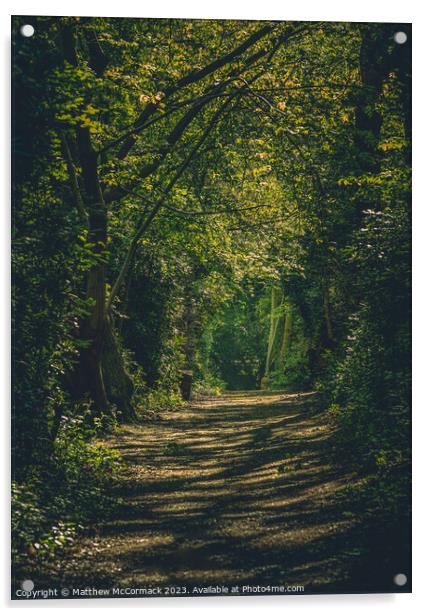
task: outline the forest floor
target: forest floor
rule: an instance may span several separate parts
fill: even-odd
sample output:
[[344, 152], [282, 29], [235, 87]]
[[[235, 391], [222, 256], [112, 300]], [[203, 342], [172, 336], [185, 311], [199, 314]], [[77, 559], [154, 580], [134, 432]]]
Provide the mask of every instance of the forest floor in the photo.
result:
[[235, 392], [194, 403], [183, 409], [163, 413], [157, 419], [123, 427], [105, 442], [120, 451], [126, 463], [126, 472], [118, 489], [124, 501], [113, 519], [106, 520], [80, 541], [58, 565], [56, 577], [69, 587], [97, 587], [188, 586], [272, 584], [303, 585], [306, 592], [354, 591], [355, 587], [362, 589], [364, 580], [353, 581], [354, 573], [361, 570], [360, 557], [363, 538], [356, 519], [338, 496], [358, 478], [332, 464], [330, 454], [330, 430], [311, 393], [291, 394], [267, 392]]

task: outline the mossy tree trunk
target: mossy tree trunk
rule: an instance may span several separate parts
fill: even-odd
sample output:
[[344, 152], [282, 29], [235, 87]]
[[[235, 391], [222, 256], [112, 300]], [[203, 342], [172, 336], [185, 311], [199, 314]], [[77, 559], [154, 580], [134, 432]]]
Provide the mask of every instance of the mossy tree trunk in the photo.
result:
[[265, 366], [265, 373], [261, 383], [263, 389], [268, 388], [270, 383], [270, 373], [274, 359], [274, 353], [280, 317], [278, 310], [279, 307], [282, 302], [282, 291], [276, 287], [272, 287], [271, 294], [270, 325]]
[[[75, 398], [89, 395], [96, 415], [110, 412], [110, 402], [117, 405], [120, 415], [125, 420], [134, 419], [135, 415], [131, 401], [133, 390], [132, 382], [124, 366], [118, 341], [115, 335], [107, 306], [106, 250], [107, 242], [108, 212], [99, 178], [98, 154], [93, 145], [90, 128], [78, 125], [75, 131], [77, 151], [82, 177], [82, 195], [79, 195], [82, 212], [87, 221], [88, 229], [88, 241], [93, 247], [93, 263], [87, 275], [86, 298], [91, 305], [91, 313], [81, 321], [79, 336], [85, 343], [81, 351], [74, 381]], [[78, 67], [74, 35], [72, 27], [64, 27], [63, 32], [63, 48], [65, 60], [73, 66]], [[97, 72], [103, 69], [97, 65]], [[94, 58], [89, 61], [94, 63]]]

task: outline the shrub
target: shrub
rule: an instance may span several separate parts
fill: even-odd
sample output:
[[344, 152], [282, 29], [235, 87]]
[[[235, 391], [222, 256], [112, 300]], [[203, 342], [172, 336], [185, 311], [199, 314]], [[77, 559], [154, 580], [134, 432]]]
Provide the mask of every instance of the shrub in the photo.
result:
[[138, 408], [143, 415], [150, 415], [162, 411], [174, 410], [183, 407], [185, 403], [178, 390], [172, 390], [170, 391], [163, 388], [159, 388], [157, 389], [148, 389], [140, 397]]
[[210, 396], [219, 396], [225, 388], [225, 383], [218, 377], [214, 375], [205, 375], [205, 377], [201, 379], [196, 381], [193, 385], [192, 390], [192, 397], [197, 399], [201, 397]]
[[122, 467], [119, 453], [95, 442], [95, 437], [113, 427], [111, 418], [91, 419], [88, 409], [84, 408], [81, 416], [72, 413], [62, 418], [57, 437], [53, 444], [52, 451], [48, 467], [35, 467], [24, 482], [12, 482], [12, 553], [16, 565], [30, 556], [40, 560], [50, 557], [73, 542], [78, 532], [83, 529], [83, 525], [104, 516], [116, 506], [116, 500], [112, 494], [112, 489], [120, 475]]
[[308, 357], [306, 351], [297, 345], [290, 350], [286, 358], [284, 366], [282, 370], [273, 371], [270, 376], [270, 387], [275, 390], [284, 389], [291, 391], [299, 391], [311, 387], [312, 381], [312, 373], [310, 369]]

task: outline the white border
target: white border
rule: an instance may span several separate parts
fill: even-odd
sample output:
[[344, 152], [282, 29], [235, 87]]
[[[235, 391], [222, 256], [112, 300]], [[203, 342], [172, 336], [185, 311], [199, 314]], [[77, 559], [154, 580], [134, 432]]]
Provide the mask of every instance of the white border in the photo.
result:
[[1, 601], [7, 609], [25, 610], [72, 609], [81, 611], [107, 609], [139, 609], [157, 613], [172, 610], [176, 612], [203, 610], [209, 613], [230, 612], [245, 609], [252, 614], [271, 609], [277, 613], [291, 612], [329, 614], [359, 613], [400, 615], [412, 607], [418, 611], [427, 603], [429, 515], [428, 492], [428, 442], [430, 431], [430, 410], [428, 402], [429, 362], [429, 260], [430, 230], [428, 190], [429, 178], [429, 104], [428, 70], [430, 22], [423, 0], [357, 0], [353, 3], [342, 0], [307, 0], [300, 2], [281, 0], [266, 0], [252, 3], [248, 0], [217, 0], [212, 5], [198, 0], [160, 0], [149, 2], [124, 0], [110, 4], [93, 0], [56, 1], [50, 0], [12, 2], [7, 0], [2, 7], [2, 18], [0, 22], [2, 48], [5, 52], [1, 63], [3, 92], [0, 140], [4, 162], [0, 167], [0, 179], [4, 197], [0, 211], [2, 236], [0, 263], [2, 298], [0, 303], [2, 348], [0, 369], [1, 387], [5, 402], [2, 406], [3, 428], [3, 454], [7, 469], [9, 465], [9, 427], [8, 416], [10, 385], [9, 354], [9, 286], [10, 170], [9, 161], [10, 67], [10, 15], [93, 15], [135, 17], [161, 17], [295, 20], [413, 22], [414, 82], [414, 334], [414, 589], [413, 595], [337, 595], [273, 597], [174, 599], [140, 599], [25, 602], [9, 602], [9, 551], [8, 511], [9, 475], [2, 472], [3, 496], [0, 509], [3, 531], [1, 570]]
[[303, 2], [281, 2], [274, 0], [252, 3], [245, 0], [218, 0], [213, 3], [205, 3], [198, 0], [183, 0], [179, 3], [172, 0], [160, 0], [156, 2], [145, 2], [134, 0], [124, 0], [119, 3], [108, 4], [100, 0], [78, 0], [71, 2], [56, 2], [52, 0], [44, 0], [39, 2], [20, 0], [9, 2], [13, 14], [42, 15], [70, 15], [91, 16], [96, 15], [126, 17], [168, 17], [230, 19], [257, 19], [351, 21], [407, 22], [412, 20], [414, 13], [413, 5], [419, 3], [414, 0], [407, 3], [390, 0], [380, 0], [376, 2], [362, 0], [355, 4], [332, 0], [321, 2], [317, 0], [307, 0]]

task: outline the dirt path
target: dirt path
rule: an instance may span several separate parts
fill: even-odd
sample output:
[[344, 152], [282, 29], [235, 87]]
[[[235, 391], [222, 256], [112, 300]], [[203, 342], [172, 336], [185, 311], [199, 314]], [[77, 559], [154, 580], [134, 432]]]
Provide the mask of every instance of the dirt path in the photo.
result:
[[127, 476], [121, 488], [124, 504], [118, 518], [104, 523], [93, 538], [85, 538], [73, 556], [62, 564], [62, 576], [68, 585], [140, 587], [149, 585], [272, 584], [304, 585], [308, 593], [342, 588], [348, 581], [349, 563], [354, 552], [351, 531], [355, 522], [336, 503], [336, 493], [347, 485], [351, 478], [329, 464], [326, 448], [329, 430], [323, 421], [310, 394], [292, 395], [255, 392], [237, 392], [195, 404], [184, 410], [166, 413], [159, 419], [124, 428], [111, 439], [112, 446], [119, 449], [128, 465]]

